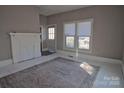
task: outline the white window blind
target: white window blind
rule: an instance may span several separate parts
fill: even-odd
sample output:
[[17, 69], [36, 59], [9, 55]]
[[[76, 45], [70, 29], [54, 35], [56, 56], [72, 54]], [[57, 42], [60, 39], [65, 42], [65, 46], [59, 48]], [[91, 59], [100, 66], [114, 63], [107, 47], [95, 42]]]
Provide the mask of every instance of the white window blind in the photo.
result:
[[71, 23], [69, 24], [65, 24], [64, 27], [64, 31], [65, 35], [75, 35], [75, 23]]
[[85, 21], [87, 22], [81, 22], [77, 23], [77, 32], [78, 36], [90, 36], [91, 34], [91, 25], [92, 25], [90, 21]]

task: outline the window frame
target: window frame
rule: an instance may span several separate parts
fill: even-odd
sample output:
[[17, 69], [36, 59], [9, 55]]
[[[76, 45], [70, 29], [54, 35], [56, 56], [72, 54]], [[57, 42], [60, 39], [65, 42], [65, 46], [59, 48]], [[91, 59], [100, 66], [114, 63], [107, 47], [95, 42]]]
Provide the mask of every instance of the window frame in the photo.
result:
[[[93, 18], [86, 18], [88, 19], [77, 20], [79, 21], [65, 22], [63, 24], [63, 50], [68, 50], [74, 52], [79, 51], [77, 52], [91, 53], [92, 53], [92, 48], [93, 34]], [[91, 22], [91, 33], [89, 37], [90, 39], [89, 45], [89, 49], [79, 49], [79, 47], [78, 38], [81, 37], [77, 35], [78, 31], [77, 30], [77, 23], [84, 22], [89, 22], [87, 21]], [[67, 24], [72, 24], [70, 23], [75, 23], [75, 29], [74, 42], [74, 48], [67, 48], [66, 46], [66, 42], [65, 39], [66, 41], [66, 36], [64, 32], [65, 32], [64, 29], [64, 25]]]

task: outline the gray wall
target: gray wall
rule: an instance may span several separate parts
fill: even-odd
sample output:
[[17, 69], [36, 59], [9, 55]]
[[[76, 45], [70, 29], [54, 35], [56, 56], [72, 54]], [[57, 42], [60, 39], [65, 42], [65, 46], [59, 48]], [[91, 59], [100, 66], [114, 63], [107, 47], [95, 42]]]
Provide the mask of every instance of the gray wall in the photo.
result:
[[40, 15], [40, 25], [47, 25], [47, 17], [43, 15]]
[[32, 6], [0, 6], [0, 60], [8, 59], [11, 58], [11, 53], [10, 38], [8, 34], [10, 33], [8, 32], [14, 32], [12, 31], [17, 32], [37, 32], [41, 31], [39, 29], [39, 11], [36, 7]]
[[57, 40], [58, 40], [57, 44], [57, 48], [60, 50], [64, 49], [63, 48], [63, 23], [66, 22], [75, 20], [79, 20], [87, 18], [91, 18], [91, 16], [94, 20], [93, 29], [93, 40], [92, 53], [89, 55], [92, 55], [104, 57], [119, 59], [122, 59], [122, 36], [123, 28], [122, 30], [123, 24], [122, 18], [123, 18], [122, 12], [122, 7], [120, 6], [92, 6], [92, 7], [80, 9], [75, 11], [67, 12], [59, 14], [48, 16], [48, 24], [57, 24]]
[[[94, 23], [93, 46], [93, 50], [91, 54], [89, 55], [93, 55], [107, 57], [121, 59], [122, 57], [122, 52], [123, 46], [122, 48], [123, 43], [122, 34], [123, 30], [122, 28], [123, 22], [122, 17], [123, 19], [122, 12], [123, 12], [120, 6], [94, 6], [92, 7], [81, 9], [74, 11], [58, 14], [46, 17], [48, 18], [46, 23], [51, 24], [57, 24], [57, 41], [58, 39], [57, 45], [58, 49], [62, 50], [63, 42], [63, 23], [66, 22], [76, 20], [78, 20], [91, 17], [94, 18]], [[39, 11], [36, 7], [32, 6], [0, 6], [0, 60], [8, 59], [11, 58], [11, 53], [10, 38], [8, 34], [8, 33], [13, 31], [16, 32], [39, 32], [39, 24], [45, 24], [45, 21], [41, 21], [45, 19], [43, 18], [42, 20], [40, 18], [40, 23], [39, 22]]]

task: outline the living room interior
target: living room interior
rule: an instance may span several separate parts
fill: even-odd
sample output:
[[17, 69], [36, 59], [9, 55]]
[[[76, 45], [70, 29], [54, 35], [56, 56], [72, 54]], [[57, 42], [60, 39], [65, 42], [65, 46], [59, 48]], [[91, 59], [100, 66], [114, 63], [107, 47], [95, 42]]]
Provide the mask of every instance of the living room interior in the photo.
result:
[[0, 87], [3, 88], [65, 88], [123, 88], [124, 86], [124, 40], [124, 25], [123, 27], [124, 22], [123, 18], [124, 14], [124, 6], [106, 5], [14, 5], [0, 5]]

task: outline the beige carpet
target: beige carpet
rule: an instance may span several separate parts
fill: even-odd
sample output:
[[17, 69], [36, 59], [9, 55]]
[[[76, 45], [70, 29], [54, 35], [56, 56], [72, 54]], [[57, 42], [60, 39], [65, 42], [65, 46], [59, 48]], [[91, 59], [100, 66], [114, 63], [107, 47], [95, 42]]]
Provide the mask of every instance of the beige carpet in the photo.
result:
[[24, 70], [13, 74], [2, 78], [0, 80], [0, 87], [13, 88], [69, 88], [88, 87], [92, 87], [94, 81], [96, 77], [97, 73], [99, 69], [99, 67], [97, 67], [90, 65], [86, 63], [81, 63], [75, 62], [71, 60], [69, 60], [62, 58], [56, 58], [56, 59], [49, 61], [49, 62], [38, 65], [35, 66]]

